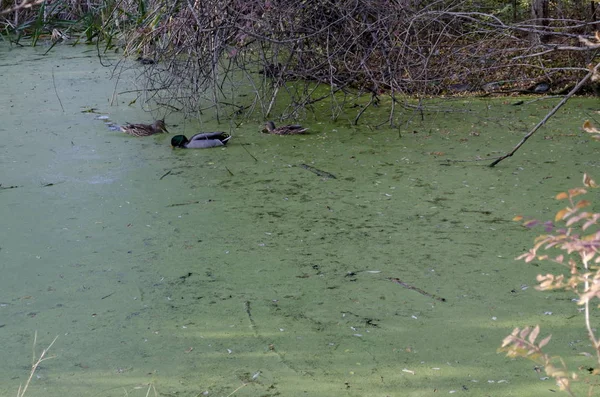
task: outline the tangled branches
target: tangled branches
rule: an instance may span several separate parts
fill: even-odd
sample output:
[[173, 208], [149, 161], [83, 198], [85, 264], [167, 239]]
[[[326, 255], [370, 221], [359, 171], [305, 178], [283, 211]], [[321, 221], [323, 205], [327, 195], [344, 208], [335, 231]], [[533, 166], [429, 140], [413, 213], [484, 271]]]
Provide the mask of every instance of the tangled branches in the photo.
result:
[[[416, 4], [409, 0], [331, 0], [327, 1], [255, 0], [179, 0], [172, 2], [156, 0], [138, 25], [127, 38], [126, 54], [140, 54], [148, 65], [142, 67], [146, 88], [157, 102], [166, 103], [191, 115], [211, 109], [228, 117], [251, 114], [258, 111], [264, 118], [276, 112], [283, 118], [300, 117], [318, 101], [330, 99], [332, 117], [336, 118], [351, 99], [366, 93], [372, 97], [366, 107], [376, 104], [381, 93], [390, 94], [392, 106], [389, 121], [394, 119], [394, 104], [404, 95], [437, 95], [449, 92], [485, 90], [490, 91], [527, 90], [529, 86], [541, 81], [551, 82], [554, 89], [580, 73], [586, 73], [585, 65], [593, 56], [578, 46], [578, 37], [598, 25], [594, 22], [583, 24], [574, 20], [558, 19], [538, 24], [534, 21], [508, 24], [499, 16], [464, 10], [451, 1]], [[531, 34], [544, 39], [532, 42]]]

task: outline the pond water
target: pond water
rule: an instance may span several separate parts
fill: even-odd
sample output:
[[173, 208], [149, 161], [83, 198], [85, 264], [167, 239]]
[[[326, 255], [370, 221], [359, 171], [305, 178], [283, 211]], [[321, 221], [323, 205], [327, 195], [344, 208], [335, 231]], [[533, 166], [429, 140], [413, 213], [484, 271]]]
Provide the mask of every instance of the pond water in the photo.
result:
[[[459, 394], [527, 397], [543, 395], [558, 388], [528, 361], [509, 359], [495, 352], [503, 338], [516, 326], [542, 324], [542, 334], [554, 334], [548, 350], [569, 358], [588, 348], [581, 315], [567, 293], [534, 291], [536, 273], [559, 270], [515, 261], [541, 231], [527, 230], [511, 220], [517, 213], [550, 220], [561, 205], [552, 198], [556, 193], [579, 185], [584, 171], [599, 179], [598, 146], [579, 128], [598, 106], [597, 99], [574, 99], [512, 158], [490, 169], [487, 162], [445, 162], [499, 155], [512, 148], [559, 100], [544, 100], [513, 107], [518, 98], [437, 100], [423, 118], [407, 109], [400, 129], [375, 129], [363, 126], [309, 121], [310, 135], [284, 137], [259, 134], [261, 121], [245, 123], [233, 130], [223, 125], [205, 123], [205, 130], [225, 129], [234, 136], [226, 148], [203, 150], [173, 150], [168, 143], [174, 133], [194, 134], [200, 127], [168, 115], [169, 134], [138, 139], [110, 129], [97, 116], [106, 115], [115, 123], [152, 121], [152, 115], [129, 103], [136, 97], [110, 79], [112, 68], [101, 67], [93, 47], [57, 47], [45, 57], [45, 48], [21, 48], [0, 46], [0, 72], [3, 77], [0, 135], [0, 216], [3, 224], [0, 251], [0, 394], [13, 396], [29, 375], [35, 331], [37, 355], [58, 336], [27, 390], [27, 396], [340, 396], [421, 396]], [[331, 178], [311, 172], [316, 169], [335, 175]], [[573, 368], [586, 360], [576, 357]]]

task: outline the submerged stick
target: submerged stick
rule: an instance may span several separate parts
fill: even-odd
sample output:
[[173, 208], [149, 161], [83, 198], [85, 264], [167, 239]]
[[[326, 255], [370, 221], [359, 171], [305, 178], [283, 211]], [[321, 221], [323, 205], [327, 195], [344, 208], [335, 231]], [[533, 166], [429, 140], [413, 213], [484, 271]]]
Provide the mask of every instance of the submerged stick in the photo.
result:
[[54, 69], [52, 69], [52, 80], [54, 88], [55, 93], [58, 99], [60, 105], [63, 112], [65, 111], [61, 100], [58, 94], [56, 84], [55, 85]]
[[192, 202], [180, 203], [176, 203], [168, 205], [166, 206], [169, 207], [174, 207], [188, 205], [194, 204], [198, 204], [201, 202], [199, 201], [190, 201]]
[[319, 176], [332, 179], [337, 179], [336, 176], [330, 173], [316, 168], [303, 163], [298, 166], [314, 173]]
[[510, 152], [500, 157], [490, 164], [489, 167], [493, 167], [503, 160], [507, 158], [512, 156], [530, 137], [552, 117], [574, 94], [578, 92], [583, 85], [596, 73], [598, 73], [600, 63], [591, 70], [588, 73], [561, 101], [527, 134], [523, 138]]
[[245, 144], [243, 144], [241, 145], [244, 150], [256, 161], [254, 162], [258, 162], [258, 160], [255, 156], [251, 154], [245, 146], [247, 145]]
[[419, 288], [406, 283], [401, 280], [397, 278], [389, 278], [389, 280], [394, 282], [408, 289], [413, 290], [425, 296], [432, 298], [441, 302], [446, 302], [446, 299], [430, 293]]
[[162, 175], [159, 179], [160, 180], [161, 180], [170, 174], [171, 174], [172, 170], [169, 170], [169, 171]]
[[254, 320], [252, 316], [251, 309], [251, 305], [250, 301], [245, 301], [244, 304], [245, 310], [249, 320], [250, 324], [250, 328], [254, 330], [256, 334], [256, 328]]

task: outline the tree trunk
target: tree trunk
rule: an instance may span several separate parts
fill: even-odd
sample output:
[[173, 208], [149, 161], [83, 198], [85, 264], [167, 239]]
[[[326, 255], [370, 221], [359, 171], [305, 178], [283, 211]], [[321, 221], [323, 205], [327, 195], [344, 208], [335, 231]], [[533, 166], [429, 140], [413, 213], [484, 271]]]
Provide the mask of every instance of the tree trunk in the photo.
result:
[[[532, 0], [531, 13], [532, 11], [532, 23], [540, 28], [539, 30], [543, 30], [548, 24], [549, 12], [548, 5], [550, 0]], [[531, 40], [533, 44], [539, 44], [545, 42], [546, 36], [538, 32], [531, 32]]]

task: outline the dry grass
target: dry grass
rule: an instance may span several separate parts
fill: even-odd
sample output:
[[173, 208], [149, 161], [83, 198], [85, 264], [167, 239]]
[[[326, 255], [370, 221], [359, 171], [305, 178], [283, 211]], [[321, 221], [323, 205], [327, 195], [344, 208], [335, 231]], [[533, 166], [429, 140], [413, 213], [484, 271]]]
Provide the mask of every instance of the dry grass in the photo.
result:
[[35, 350], [37, 342], [37, 330], [34, 335], [32, 364], [30, 373], [28, 378], [24, 385], [20, 385], [17, 393], [17, 397], [23, 397], [25, 394], [36, 371], [38, 367], [42, 362], [55, 357], [56, 356], [47, 356], [48, 352], [58, 338], [57, 335], [52, 342], [44, 349], [38, 357], [36, 354]]

